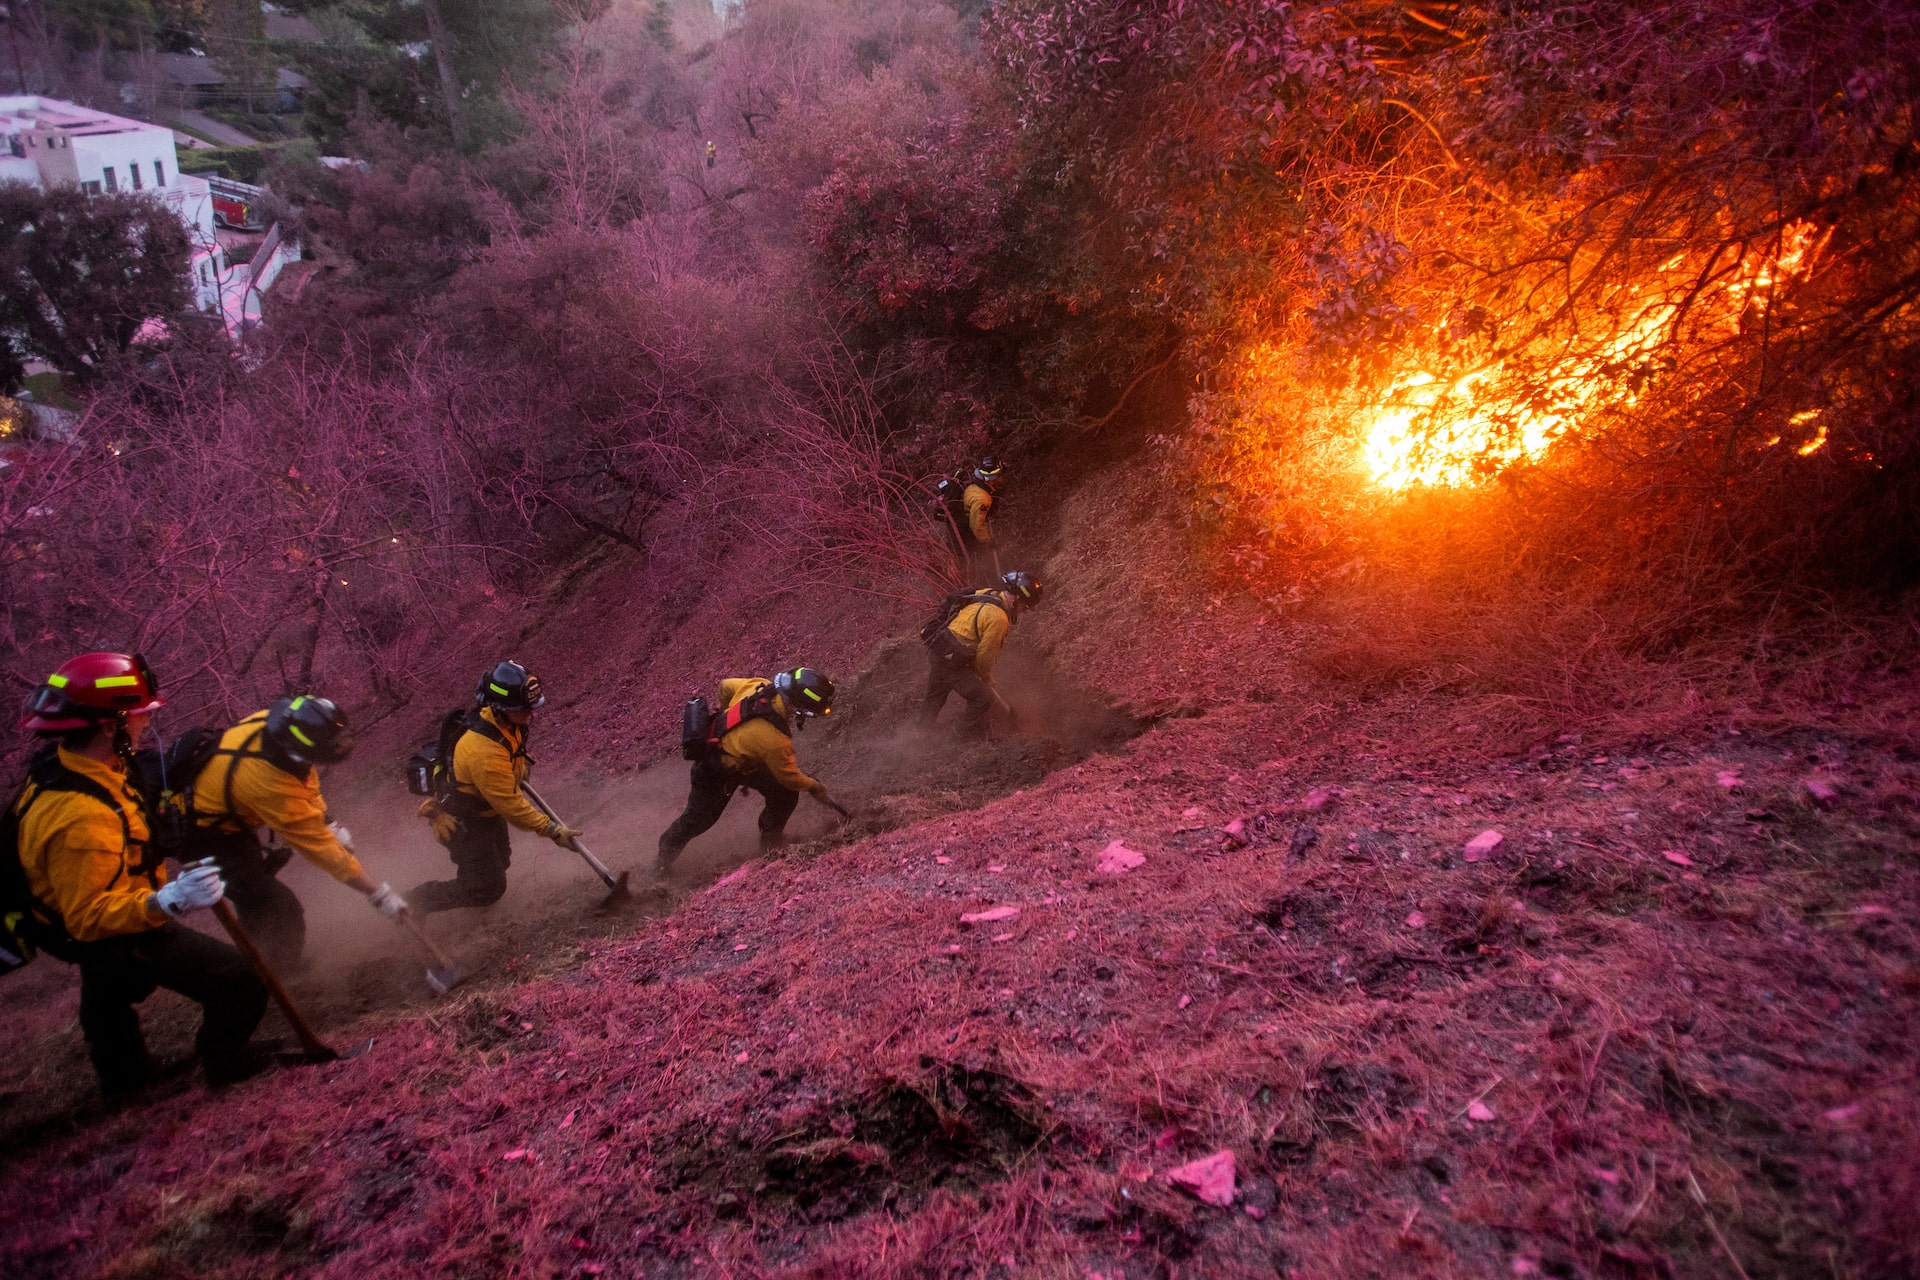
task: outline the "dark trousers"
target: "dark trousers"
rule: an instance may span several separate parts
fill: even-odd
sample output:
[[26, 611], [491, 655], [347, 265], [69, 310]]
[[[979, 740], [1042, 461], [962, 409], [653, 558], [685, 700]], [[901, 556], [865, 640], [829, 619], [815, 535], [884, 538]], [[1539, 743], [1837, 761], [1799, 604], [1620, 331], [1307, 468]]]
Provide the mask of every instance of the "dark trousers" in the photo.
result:
[[226, 897], [233, 905], [242, 924], [275, 969], [291, 968], [302, 956], [306, 934], [304, 909], [296, 894], [276, 878], [291, 857], [290, 849], [265, 850], [250, 832], [207, 834], [195, 842], [194, 854], [214, 857], [226, 883]]
[[968, 732], [984, 732], [994, 704], [993, 692], [970, 665], [956, 665], [930, 652], [927, 685], [920, 713], [921, 723], [930, 725], [936, 720], [950, 693], [957, 693], [966, 701], [967, 709], [960, 722], [962, 730]]
[[452, 881], [433, 881], [418, 885], [405, 896], [412, 911], [418, 916], [459, 907], [486, 907], [496, 902], [505, 894], [511, 851], [508, 823], [497, 815], [482, 816], [457, 812], [459, 824], [447, 847], [456, 872]]
[[757, 792], [765, 798], [765, 806], [758, 821], [763, 847], [779, 836], [798, 805], [799, 793], [784, 787], [763, 770], [743, 776], [732, 773], [717, 762], [700, 761], [692, 766], [689, 800], [682, 814], [663, 832], [659, 844], [659, 861], [671, 865], [691, 840], [716, 825], [735, 790], [743, 787]]
[[201, 1005], [204, 1012], [194, 1048], [212, 1074], [233, 1065], [264, 1013], [269, 994], [240, 952], [230, 945], [170, 921], [156, 929], [138, 934], [72, 945], [72, 954], [81, 971], [80, 1023], [102, 1090], [112, 1094], [141, 1084], [151, 1070], [135, 1006], [161, 987], [181, 994]]

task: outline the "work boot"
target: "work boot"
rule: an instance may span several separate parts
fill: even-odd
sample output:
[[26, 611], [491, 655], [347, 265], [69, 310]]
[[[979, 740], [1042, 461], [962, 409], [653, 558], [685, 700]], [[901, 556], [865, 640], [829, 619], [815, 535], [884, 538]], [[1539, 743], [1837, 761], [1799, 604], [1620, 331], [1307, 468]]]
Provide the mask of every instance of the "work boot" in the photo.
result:
[[143, 1050], [138, 1057], [107, 1068], [96, 1062], [97, 1080], [103, 1100], [110, 1104], [133, 1100], [161, 1078], [159, 1063]]

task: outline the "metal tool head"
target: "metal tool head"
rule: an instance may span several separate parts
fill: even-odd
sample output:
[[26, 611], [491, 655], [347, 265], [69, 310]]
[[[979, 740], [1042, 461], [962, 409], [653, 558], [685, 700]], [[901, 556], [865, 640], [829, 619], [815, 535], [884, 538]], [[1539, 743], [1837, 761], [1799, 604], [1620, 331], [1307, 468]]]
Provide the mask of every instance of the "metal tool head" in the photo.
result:
[[598, 910], [606, 911], [631, 903], [633, 899], [629, 885], [630, 871], [622, 871], [610, 885], [608, 895], [600, 904]]
[[375, 1042], [372, 1037], [344, 1050], [337, 1050], [320, 1042], [310, 1047], [277, 1050], [274, 1054], [276, 1061], [286, 1066], [316, 1065], [356, 1058], [369, 1051]]
[[425, 971], [426, 980], [436, 995], [444, 995], [453, 989], [471, 978], [471, 973], [459, 964], [450, 964], [442, 968], [430, 968]]

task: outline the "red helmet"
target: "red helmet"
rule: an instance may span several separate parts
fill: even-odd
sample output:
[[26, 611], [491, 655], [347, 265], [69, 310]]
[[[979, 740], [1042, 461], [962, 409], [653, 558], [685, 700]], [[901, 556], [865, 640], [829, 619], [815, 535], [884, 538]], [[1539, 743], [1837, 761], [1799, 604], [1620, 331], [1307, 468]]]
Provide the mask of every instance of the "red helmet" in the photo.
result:
[[62, 664], [30, 698], [20, 728], [36, 732], [53, 732], [90, 727], [120, 715], [148, 713], [164, 704], [157, 691], [157, 680], [142, 656], [110, 652], [92, 652], [79, 655]]

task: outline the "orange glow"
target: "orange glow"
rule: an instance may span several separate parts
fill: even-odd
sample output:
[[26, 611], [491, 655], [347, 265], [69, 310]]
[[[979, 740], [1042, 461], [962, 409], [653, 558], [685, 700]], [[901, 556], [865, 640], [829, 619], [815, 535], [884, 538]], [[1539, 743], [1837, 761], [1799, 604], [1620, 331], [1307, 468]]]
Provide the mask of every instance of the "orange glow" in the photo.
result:
[[[1595, 351], [1569, 356], [1540, 376], [1529, 377], [1524, 402], [1501, 387], [1500, 367], [1475, 369], [1450, 377], [1420, 367], [1403, 375], [1360, 411], [1360, 464], [1371, 482], [1392, 492], [1419, 486], [1459, 486], [1538, 458], [1598, 410], [1630, 407], [1639, 396], [1634, 376], [1661, 345], [1677, 338], [1683, 314], [1691, 337], [1738, 327], [1743, 309], [1768, 306], [1768, 289], [1784, 279], [1805, 275], [1829, 234], [1805, 222], [1784, 227], [1777, 251], [1741, 267], [1711, 292], [1718, 300], [1704, 305], [1694, 291], [1698, 285], [1681, 256], [1661, 264], [1657, 288], [1630, 290], [1628, 296], [1645, 295], [1618, 332]], [[1810, 455], [1826, 443], [1825, 427], [1797, 451]]]

